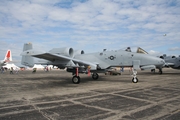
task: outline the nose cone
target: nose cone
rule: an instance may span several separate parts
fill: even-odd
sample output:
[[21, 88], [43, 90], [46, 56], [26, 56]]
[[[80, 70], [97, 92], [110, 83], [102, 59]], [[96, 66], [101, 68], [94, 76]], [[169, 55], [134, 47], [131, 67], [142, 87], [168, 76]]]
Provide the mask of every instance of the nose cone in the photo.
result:
[[157, 66], [161, 67], [165, 65], [165, 61], [163, 59], [159, 58], [157, 58]]
[[165, 62], [163, 59], [153, 56], [146, 56], [145, 59], [146, 57], [145, 62], [146, 64], [151, 65], [155, 65], [157, 67], [164, 67], [162, 66], [166, 63]]

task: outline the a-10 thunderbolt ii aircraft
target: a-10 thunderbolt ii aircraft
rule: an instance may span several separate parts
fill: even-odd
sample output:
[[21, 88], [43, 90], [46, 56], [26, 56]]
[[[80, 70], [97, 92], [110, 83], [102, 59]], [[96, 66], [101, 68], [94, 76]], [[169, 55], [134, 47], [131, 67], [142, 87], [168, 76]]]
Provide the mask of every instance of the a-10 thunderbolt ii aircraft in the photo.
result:
[[165, 62], [165, 67], [170, 67], [174, 69], [180, 69], [180, 54], [178, 57], [174, 56], [166, 56], [166, 54], [165, 54], [162, 56], [159, 57], [162, 58]]
[[[22, 54], [21, 52], [22, 58], [21, 64], [28, 66], [32, 66], [35, 64], [49, 65], [53, 65], [58, 67], [61, 69], [67, 68], [67, 72], [72, 72], [73, 74], [72, 82], [76, 84], [80, 83], [80, 80], [79, 73], [91, 72], [92, 74], [92, 78], [94, 79], [98, 79], [99, 77], [98, 73], [106, 72], [105, 71], [105, 70], [111, 67], [132, 67], [133, 75], [132, 83], [137, 83], [138, 79], [136, 75], [137, 73], [137, 69], [154, 69], [156, 68], [161, 69], [165, 63], [163, 59], [147, 54], [141, 54], [142, 50], [143, 52], [144, 50], [140, 48], [137, 50], [140, 52], [131, 52], [129, 49], [125, 50], [119, 50], [107, 51], [105, 50], [101, 52], [91, 53], [85, 54], [83, 50], [73, 50], [73, 48], [54, 48], [47, 52], [36, 51], [36, 50], [32, 48], [32, 44], [30, 43], [25, 43], [24, 46]], [[33, 59], [33, 57], [37, 58], [39, 59]]]

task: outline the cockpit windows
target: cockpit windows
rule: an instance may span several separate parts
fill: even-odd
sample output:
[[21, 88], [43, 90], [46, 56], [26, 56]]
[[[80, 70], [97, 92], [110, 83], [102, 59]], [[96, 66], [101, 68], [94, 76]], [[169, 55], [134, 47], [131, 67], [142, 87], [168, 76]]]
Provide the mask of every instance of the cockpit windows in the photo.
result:
[[129, 47], [127, 47], [127, 49], [125, 51], [131, 52], [131, 48]]
[[148, 54], [146, 51], [139, 47], [138, 46], [137, 53]]
[[124, 50], [126, 51], [131, 52], [141, 53], [144, 54], [148, 54], [148, 52], [147, 52], [141, 48], [139, 47], [128, 47]]

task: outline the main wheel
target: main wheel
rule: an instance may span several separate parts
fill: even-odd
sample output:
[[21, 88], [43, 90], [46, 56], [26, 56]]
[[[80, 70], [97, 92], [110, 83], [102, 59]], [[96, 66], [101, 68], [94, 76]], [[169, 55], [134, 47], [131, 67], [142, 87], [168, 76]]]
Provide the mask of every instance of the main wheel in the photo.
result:
[[133, 77], [132, 81], [133, 83], [137, 83], [138, 82], [138, 78], [137, 77]]
[[159, 73], [160, 74], [162, 74], [162, 70], [160, 68]]
[[97, 73], [93, 73], [92, 76], [93, 79], [96, 80], [100, 77], [99, 76]]
[[155, 73], [155, 69], [151, 69], [151, 72], [154, 73]]
[[72, 81], [74, 84], [79, 84], [80, 82], [80, 77], [78, 76], [73, 76]]

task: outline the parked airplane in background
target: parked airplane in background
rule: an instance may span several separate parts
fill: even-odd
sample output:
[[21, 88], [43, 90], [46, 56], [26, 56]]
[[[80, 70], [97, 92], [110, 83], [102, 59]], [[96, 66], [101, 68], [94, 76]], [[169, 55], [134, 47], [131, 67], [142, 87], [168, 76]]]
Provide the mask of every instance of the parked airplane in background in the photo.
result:
[[11, 51], [9, 50], [7, 50], [7, 52], [3, 61], [2, 59], [0, 62], [0, 67], [6, 65], [7, 63], [12, 61]]
[[19, 69], [17, 70], [21, 69], [13, 63], [8, 63], [4, 65], [3, 68], [11, 69], [12, 67], [14, 70]]
[[[31, 43], [26, 43], [28, 44], [24, 44], [23, 52], [21, 53], [22, 57], [22, 59], [21, 64], [29, 66], [33, 66], [34, 64], [51, 65], [57, 66], [61, 69], [66, 67], [67, 68], [67, 72], [72, 72], [73, 74], [72, 82], [76, 84], [80, 83], [80, 80], [79, 73], [84, 73], [88, 71], [88, 73], [92, 72], [92, 78], [94, 79], [98, 79], [99, 75], [97, 73], [105, 72], [105, 70], [111, 67], [133, 67], [132, 72], [133, 70], [133, 77], [132, 82], [137, 84], [138, 80], [138, 79], [136, 75], [137, 73], [136, 69], [156, 69], [154, 68], [162, 69], [163, 66], [165, 62], [160, 58], [155, 57], [148, 54], [143, 54], [135, 52], [130, 52], [126, 50], [119, 50], [107, 51], [105, 50], [102, 52], [91, 53], [85, 54], [83, 50], [73, 50], [73, 48], [54, 48], [47, 52], [43, 52], [34, 50]], [[37, 58], [41, 58], [39, 59], [33, 59], [33, 57]]]
[[160, 56], [160, 58], [164, 59], [164, 60], [166, 64], [165, 65], [166, 67], [170, 67], [174, 69], [180, 69], [180, 54], [178, 57], [174, 56], [166, 56], [166, 54], [162, 55], [164, 56]]

